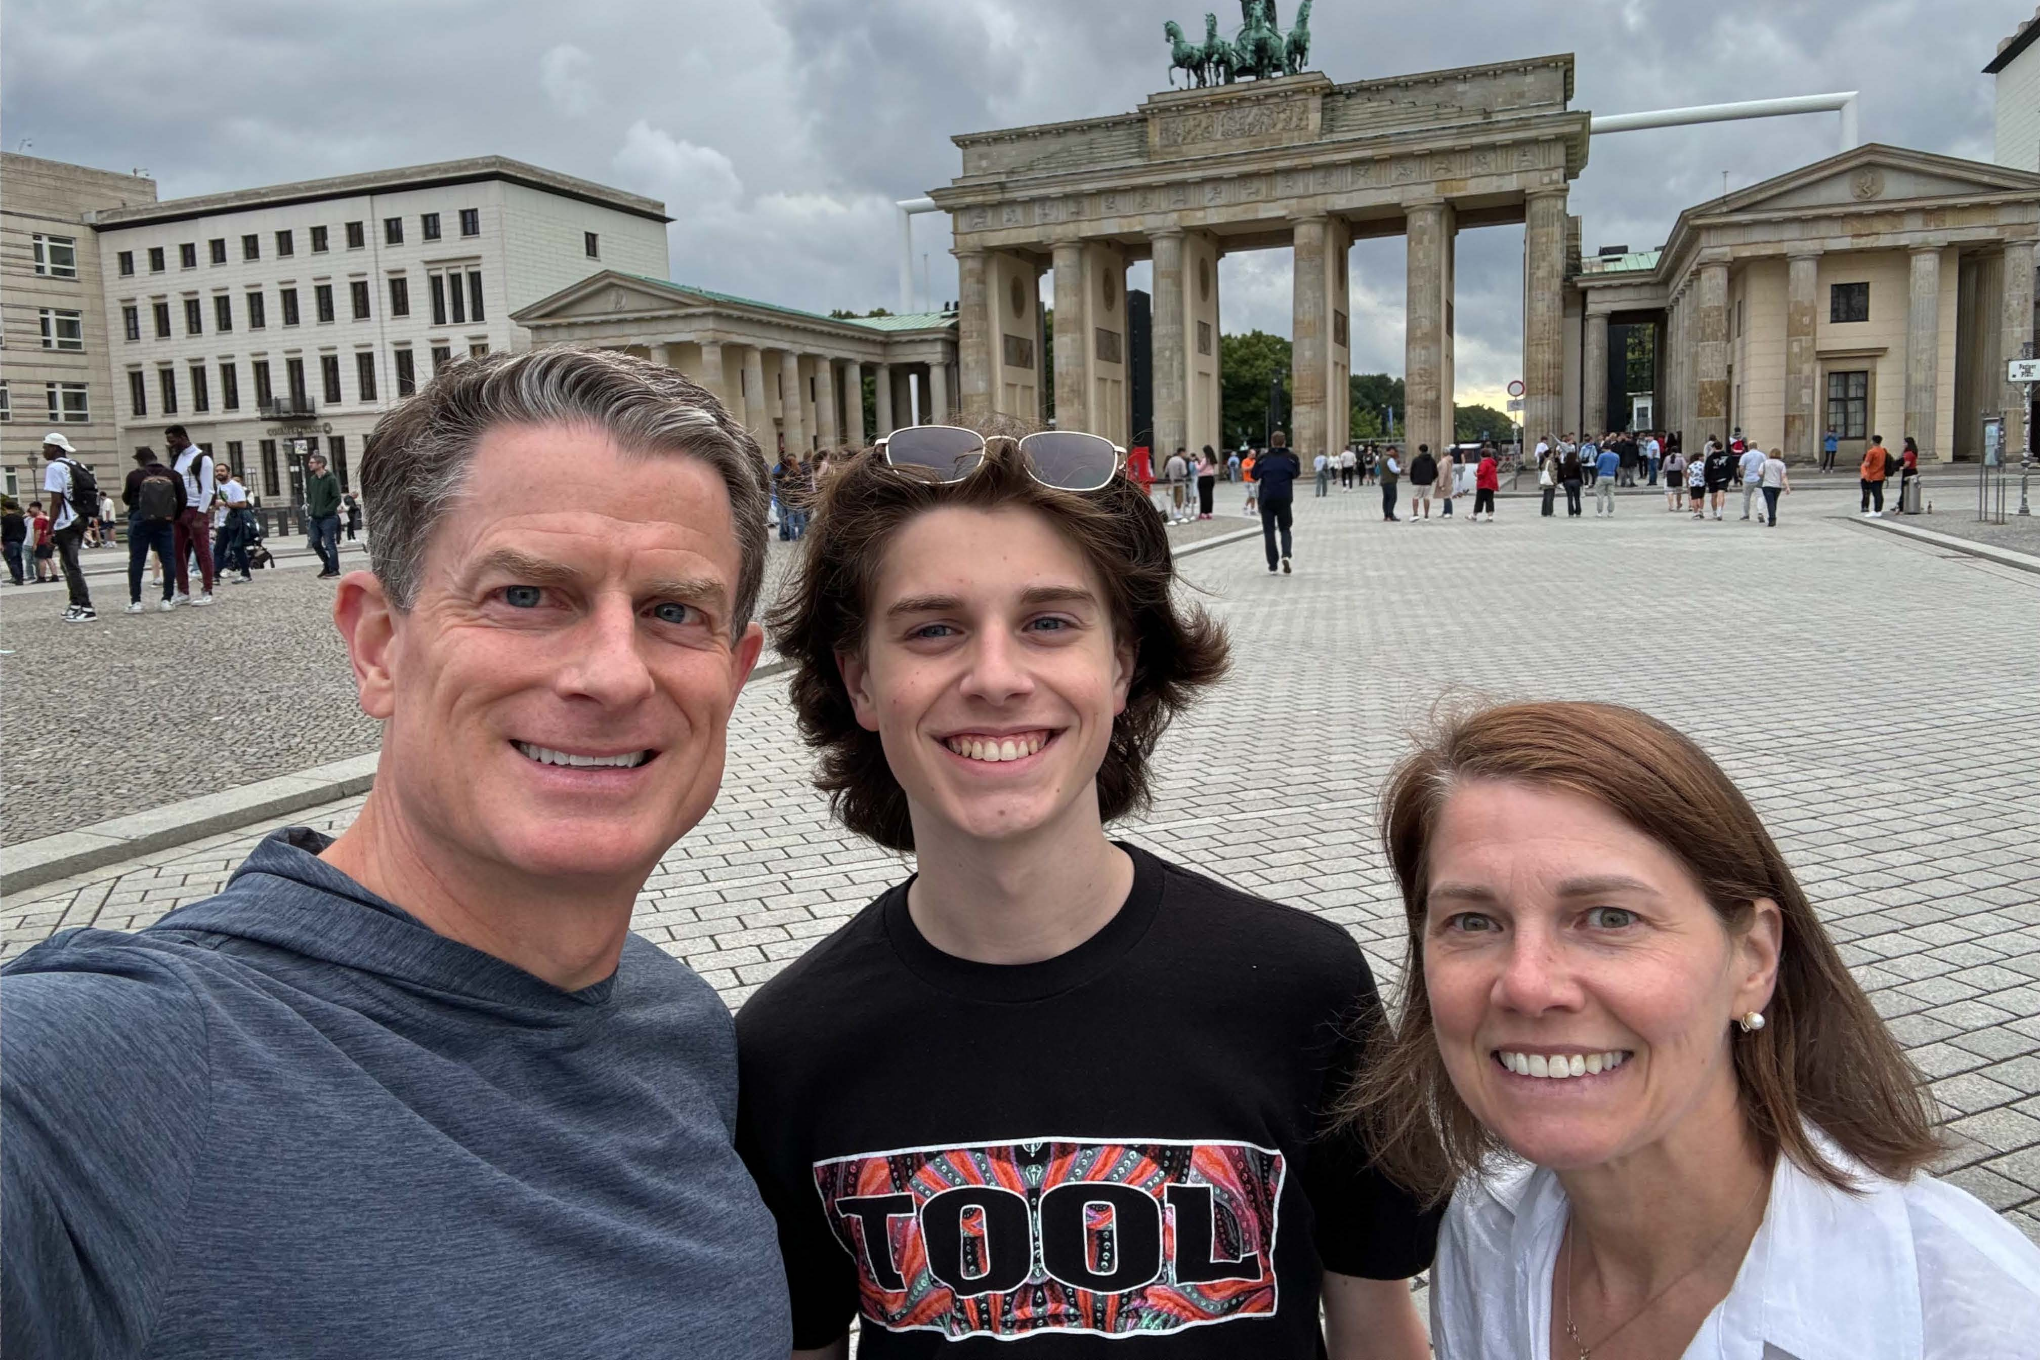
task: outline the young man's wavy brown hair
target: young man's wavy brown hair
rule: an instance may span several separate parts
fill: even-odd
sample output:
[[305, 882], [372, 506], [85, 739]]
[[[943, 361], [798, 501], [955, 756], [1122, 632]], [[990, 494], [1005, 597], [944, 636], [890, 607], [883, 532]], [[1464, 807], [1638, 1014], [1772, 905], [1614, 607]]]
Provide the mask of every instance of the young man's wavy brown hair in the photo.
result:
[[1115, 636], [1135, 641], [1134, 667], [1124, 710], [1117, 716], [1097, 782], [1101, 814], [1106, 823], [1150, 804], [1150, 758], [1157, 740], [1198, 691], [1220, 678], [1229, 663], [1225, 633], [1203, 610], [1176, 600], [1173, 561], [1164, 523], [1145, 496], [1121, 475], [1100, 492], [1071, 493], [1035, 482], [1014, 439], [993, 434], [982, 467], [964, 481], [944, 486], [912, 470], [894, 469], [869, 449], [837, 467], [820, 488], [799, 564], [766, 620], [776, 646], [792, 663], [791, 696], [803, 739], [820, 753], [815, 784], [831, 796], [834, 813], [849, 829], [901, 853], [915, 848], [907, 799], [889, 767], [879, 735], [859, 726], [838, 665], [838, 655], [861, 655], [867, 637], [871, 602], [885, 553], [909, 519], [942, 506], [981, 510], [1030, 509], [1044, 516], [1080, 552], [1102, 585]]

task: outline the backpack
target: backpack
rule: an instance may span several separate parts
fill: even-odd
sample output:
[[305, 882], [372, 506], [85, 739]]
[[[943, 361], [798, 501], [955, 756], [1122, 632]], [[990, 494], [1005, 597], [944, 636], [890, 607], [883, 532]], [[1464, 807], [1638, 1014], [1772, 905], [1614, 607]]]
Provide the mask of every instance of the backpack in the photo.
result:
[[146, 523], [167, 523], [175, 520], [178, 512], [178, 485], [173, 479], [178, 475], [159, 464], [154, 464], [138, 482], [135, 508], [139, 518]]
[[88, 467], [70, 458], [58, 459], [68, 470], [71, 480], [71, 490], [66, 499], [73, 513], [80, 522], [97, 516], [99, 512], [100, 491], [94, 475]]

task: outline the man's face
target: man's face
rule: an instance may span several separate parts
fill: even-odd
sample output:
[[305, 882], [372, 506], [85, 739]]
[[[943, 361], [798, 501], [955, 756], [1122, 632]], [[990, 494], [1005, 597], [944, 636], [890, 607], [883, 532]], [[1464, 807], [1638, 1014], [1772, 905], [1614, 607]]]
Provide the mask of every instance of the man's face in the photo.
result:
[[307, 465], [312, 475], [317, 476], [323, 476], [326, 469], [326, 464], [323, 458], [314, 456], [308, 459]]
[[190, 446], [189, 440], [181, 434], [171, 433], [166, 435], [166, 442], [173, 455], [179, 455]]
[[425, 840], [524, 875], [552, 879], [640, 877], [710, 808], [720, 787], [728, 716], [763, 642], [756, 623], [730, 637], [741, 562], [726, 487], [707, 464], [682, 455], [626, 456], [608, 434], [575, 426], [493, 429], [477, 445], [464, 494], [433, 534], [411, 611], [394, 615], [381, 684], [363, 683], [363, 707], [386, 721], [382, 775]]

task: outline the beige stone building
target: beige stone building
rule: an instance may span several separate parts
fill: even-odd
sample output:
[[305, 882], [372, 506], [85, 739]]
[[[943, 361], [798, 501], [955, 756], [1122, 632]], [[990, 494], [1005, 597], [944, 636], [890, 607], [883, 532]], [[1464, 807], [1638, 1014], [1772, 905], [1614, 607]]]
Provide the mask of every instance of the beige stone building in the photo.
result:
[[2001, 165], [2017, 169], [2040, 171], [2040, 8], [2033, 17], [2021, 23], [2016, 32], [2002, 40], [1992, 60], [1983, 69], [1994, 81], [1995, 128], [1994, 160]]
[[125, 465], [116, 447], [116, 401], [112, 382], [98, 240], [87, 219], [95, 211], [155, 202], [156, 186], [153, 180], [12, 153], [0, 155], [0, 346], [0, 474], [6, 490], [26, 502], [40, 491], [44, 464], [39, 451], [45, 433], [61, 430], [103, 483], [117, 488]]

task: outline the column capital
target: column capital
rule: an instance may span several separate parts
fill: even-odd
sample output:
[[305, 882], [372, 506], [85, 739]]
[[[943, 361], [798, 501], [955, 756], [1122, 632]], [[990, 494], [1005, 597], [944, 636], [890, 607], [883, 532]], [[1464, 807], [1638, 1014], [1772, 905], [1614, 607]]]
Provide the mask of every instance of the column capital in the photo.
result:
[[1289, 219], [1292, 224], [1300, 225], [1307, 223], [1328, 223], [1331, 215], [1325, 212], [1315, 212], [1295, 215]]
[[1946, 247], [1942, 245], [1930, 244], [1915, 244], [1908, 247], [1909, 254], [1913, 256], [1927, 255], [1929, 254], [1939, 256]]
[[1154, 240], [1170, 238], [1182, 238], [1187, 234], [1186, 229], [1178, 225], [1168, 225], [1148, 232], [1147, 235], [1150, 240]]
[[1566, 199], [1569, 194], [1569, 185], [1546, 185], [1527, 188], [1523, 191], [1526, 202], [1549, 198]]
[[1819, 260], [1826, 253], [1823, 247], [1816, 245], [1799, 245], [1786, 248], [1785, 254], [1788, 262], [1805, 259]]
[[950, 253], [959, 259], [970, 257], [981, 258], [989, 252], [986, 247], [971, 245], [964, 246], [952, 246]]

